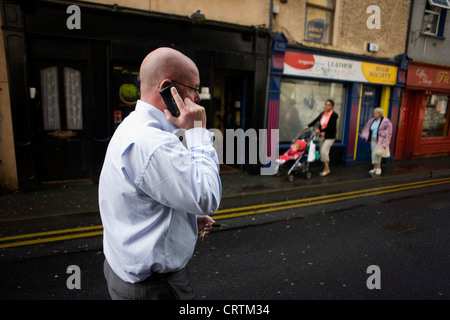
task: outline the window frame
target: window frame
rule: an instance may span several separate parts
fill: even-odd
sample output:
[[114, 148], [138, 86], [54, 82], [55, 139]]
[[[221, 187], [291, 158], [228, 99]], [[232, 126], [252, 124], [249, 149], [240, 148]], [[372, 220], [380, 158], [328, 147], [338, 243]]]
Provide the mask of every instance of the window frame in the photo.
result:
[[[306, 0], [305, 11], [305, 21], [304, 40], [307, 41], [324, 44], [328, 44], [329, 45], [333, 43], [334, 25], [336, 9], [336, 0], [331, 0], [332, 2], [332, 7], [324, 6], [313, 3], [311, 3], [307, 0]], [[326, 13], [330, 13], [330, 17], [329, 26], [330, 27], [329, 34], [330, 35], [328, 40], [326, 41], [322, 41], [311, 39], [307, 39], [308, 8], [311, 8], [325, 11]]]
[[444, 5], [435, 1], [436, 0], [428, 0], [428, 2], [430, 6], [434, 6], [439, 7], [445, 9], [450, 9], [450, 0], [444, 0], [442, 1], [446, 1], [447, 5]]
[[[442, 39], [444, 38], [444, 34], [446, 15], [446, 10], [444, 7], [437, 5], [431, 4], [430, 0], [426, 2], [426, 4], [422, 20], [421, 35], [422, 36], [434, 37]], [[428, 32], [424, 31], [425, 20], [425, 16], [428, 14], [436, 14], [438, 18], [437, 20], [435, 32]], [[434, 10], [433, 9], [433, 8], [438, 9], [438, 12]]]

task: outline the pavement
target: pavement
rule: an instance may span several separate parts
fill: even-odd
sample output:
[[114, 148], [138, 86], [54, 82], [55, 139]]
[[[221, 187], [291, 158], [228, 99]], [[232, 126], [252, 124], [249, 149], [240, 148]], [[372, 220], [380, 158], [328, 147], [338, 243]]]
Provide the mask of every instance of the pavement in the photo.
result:
[[[359, 163], [347, 166], [341, 165], [332, 166], [330, 174], [322, 178], [319, 173], [322, 169], [322, 164], [317, 161], [310, 164], [309, 171], [312, 175], [309, 180], [302, 174], [296, 175], [293, 182], [286, 181], [284, 173], [281, 177], [252, 174], [224, 165], [221, 171], [223, 194], [221, 207], [244, 198], [259, 198], [291, 193], [299, 193], [314, 189], [322, 189], [330, 187], [338, 187], [379, 183], [387, 183], [407, 178], [414, 179], [426, 179], [450, 176], [450, 156], [408, 160], [391, 160], [382, 164], [383, 173], [379, 176], [374, 176], [368, 173], [371, 168], [371, 163]], [[98, 184], [94, 182], [73, 182], [62, 184], [46, 184], [41, 190], [29, 192], [20, 192], [0, 195], [0, 228], [40, 223], [68, 221], [72, 219], [81, 219], [91, 217], [99, 217], [98, 200]]]

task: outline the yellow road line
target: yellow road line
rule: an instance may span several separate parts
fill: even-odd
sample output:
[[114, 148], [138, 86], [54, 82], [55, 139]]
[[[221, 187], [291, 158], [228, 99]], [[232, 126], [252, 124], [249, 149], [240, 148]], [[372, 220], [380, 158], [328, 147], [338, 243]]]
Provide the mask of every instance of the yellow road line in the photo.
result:
[[[420, 185], [426, 183], [430, 183], [430, 181], [420, 181], [416, 182], [394, 185], [392, 186], [372, 188], [371, 189], [359, 190], [341, 193], [326, 195], [300, 199], [291, 200], [265, 204], [256, 205], [243, 207], [218, 210], [215, 214], [215, 217], [222, 215], [225, 213], [231, 212], [244, 211], [262, 208], [271, 207], [275, 205], [279, 206], [281, 205], [298, 203], [307, 202], [311, 202], [316, 200], [332, 198], [341, 197], [345, 195], [362, 194], [373, 192], [380, 190], [396, 189], [402, 187], [417, 185]], [[450, 182], [450, 178], [442, 178], [433, 180], [433, 182], [437, 182], [442, 181]]]
[[[295, 208], [318, 205], [347, 200], [383, 194], [446, 184], [450, 183], [450, 178], [441, 178], [432, 180], [407, 183], [384, 187], [380, 187], [321, 196], [285, 201], [235, 208], [218, 210], [214, 216], [215, 220], [244, 216], [291, 209]], [[93, 226], [43, 232], [20, 235], [0, 238], [0, 242], [29, 238], [44, 237], [42, 238], [0, 244], [0, 248], [7, 248], [49, 242], [96, 236], [103, 235], [103, 230], [88, 232], [83, 232], [98, 229], [103, 229], [102, 225]], [[45, 237], [63, 233], [74, 233], [74, 234], [52, 237]]]
[[[444, 184], [450, 183], [450, 179], [445, 179], [447, 180], [419, 184], [415, 184], [403, 186], [395, 188], [390, 187], [388, 188], [376, 188], [359, 191], [337, 194], [326, 196], [322, 196], [298, 200], [295, 200], [269, 204], [245, 207], [247, 211], [240, 212], [242, 208], [238, 208], [234, 210], [235, 213], [214, 215], [214, 219], [217, 220], [257, 214], [303, 207], [347, 200], [357, 198], [377, 195], [408, 190]], [[290, 205], [278, 205], [282, 203]], [[233, 210], [230, 209], [226, 211]]]
[[25, 238], [29, 238], [36, 237], [52, 235], [66, 233], [77, 232], [91, 230], [102, 228], [101, 224], [100, 226], [95, 226], [83, 227], [67, 229], [43, 232], [20, 235], [13, 236], [0, 238], [0, 242]]
[[72, 239], [88, 237], [96, 236], [104, 234], [102, 229], [101, 231], [91, 232], [82, 233], [69, 235], [65, 236], [61, 236], [48, 238], [44, 238], [32, 240], [8, 243], [4, 244], [0, 244], [0, 248], [4, 248], [20, 246], [35, 244], [42, 243], [59, 241]]

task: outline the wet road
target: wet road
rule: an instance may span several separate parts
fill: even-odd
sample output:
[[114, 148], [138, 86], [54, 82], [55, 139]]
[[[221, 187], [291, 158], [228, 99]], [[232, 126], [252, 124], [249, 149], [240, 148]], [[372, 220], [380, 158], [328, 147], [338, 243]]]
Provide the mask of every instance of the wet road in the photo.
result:
[[[272, 204], [280, 202], [303, 199], [306, 195], [291, 195], [287, 198], [257, 200], [239, 205], [252, 207], [254, 214], [216, 220], [222, 226], [214, 230], [207, 240], [198, 242], [194, 256], [189, 265], [192, 281], [199, 300], [237, 300], [384, 299], [450, 299], [450, 281], [447, 275], [450, 268], [450, 221], [448, 214], [450, 207], [450, 183], [434, 185], [377, 194], [353, 197], [333, 202], [296, 206], [287, 208]], [[0, 299], [109, 299], [102, 272], [103, 255], [100, 235], [91, 237], [0, 249]], [[67, 281], [71, 274], [66, 271], [71, 264], [79, 266], [81, 273], [81, 289], [67, 289]], [[256, 212], [254, 206], [266, 203], [275, 210]], [[369, 278], [381, 289], [369, 289], [367, 284]], [[370, 266], [378, 266], [379, 274], [367, 273]], [[356, 191], [340, 190], [337, 194]], [[315, 193], [311, 198], [324, 195]]]
[[[202, 299], [236, 299], [240, 300], [265, 299], [425, 299], [450, 299], [450, 280], [447, 275], [450, 268], [450, 220], [448, 214], [450, 206], [448, 185], [394, 195], [352, 200], [337, 205], [333, 204], [309, 208], [307, 214], [298, 209], [281, 221], [256, 223], [252, 228], [240, 228], [213, 234], [207, 242], [200, 242], [191, 265], [197, 291]], [[380, 269], [380, 289], [368, 289], [367, 281], [373, 272], [368, 273], [368, 267], [375, 265]]]

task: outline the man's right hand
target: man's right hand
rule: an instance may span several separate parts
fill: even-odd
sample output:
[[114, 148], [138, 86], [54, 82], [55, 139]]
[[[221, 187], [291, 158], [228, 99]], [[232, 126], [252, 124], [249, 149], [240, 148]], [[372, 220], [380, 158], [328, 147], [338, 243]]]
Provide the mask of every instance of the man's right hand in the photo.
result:
[[171, 91], [173, 97], [180, 111], [180, 117], [173, 117], [170, 112], [166, 108], [164, 111], [167, 120], [171, 122], [179, 128], [187, 130], [194, 128], [195, 122], [201, 122], [203, 128], [206, 128], [206, 112], [203, 106], [198, 105], [188, 98], [183, 101], [181, 97], [175, 88], [172, 88]]

